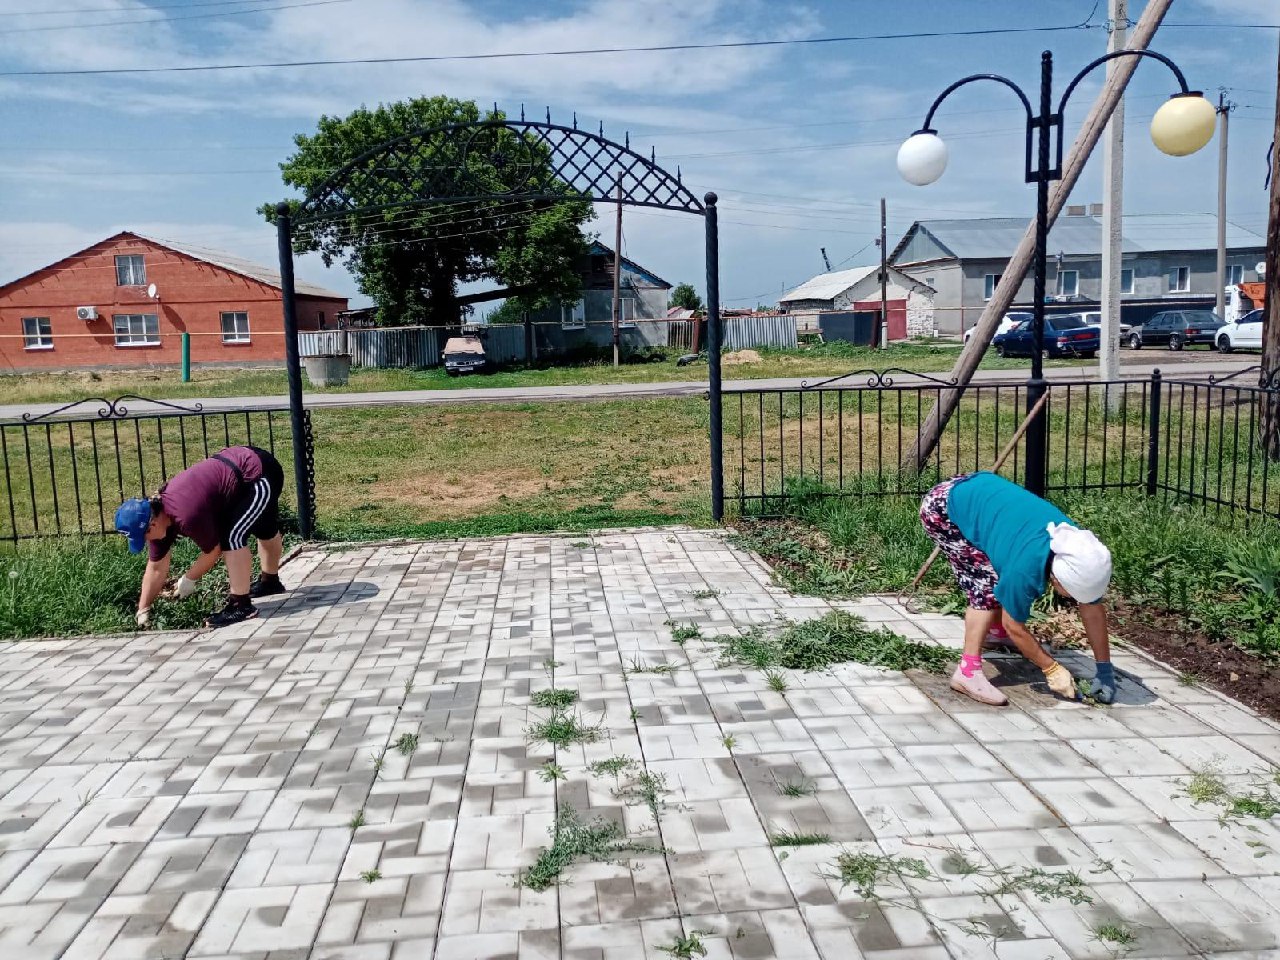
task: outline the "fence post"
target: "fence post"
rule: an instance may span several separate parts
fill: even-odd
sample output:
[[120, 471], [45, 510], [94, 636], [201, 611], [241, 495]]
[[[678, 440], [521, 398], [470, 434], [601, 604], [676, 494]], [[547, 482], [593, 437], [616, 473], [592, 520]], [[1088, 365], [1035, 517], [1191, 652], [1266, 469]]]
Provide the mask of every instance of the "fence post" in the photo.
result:
[[1151, 378], [1151, 388], [1146, 485], [1146, 493], [1153, 498], [1157, 492], [1157, 487], [1159, 456], [1159, 433], [1161, 413], [1162, 389], [1162, 376], [1159, 369], [1154, 369]]
[[190, 333], [184, 330], [181, 335], [181, 380], [184, 384], [191, 381], [190, 336]]

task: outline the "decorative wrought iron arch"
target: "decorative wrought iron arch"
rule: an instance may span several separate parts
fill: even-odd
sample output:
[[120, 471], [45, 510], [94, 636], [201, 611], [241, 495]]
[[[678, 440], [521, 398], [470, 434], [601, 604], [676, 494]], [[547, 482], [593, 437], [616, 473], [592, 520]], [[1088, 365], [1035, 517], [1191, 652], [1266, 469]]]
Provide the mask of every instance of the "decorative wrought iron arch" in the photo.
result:
[[[287, 365], [300, 527], [305, 539], [315, 531], [305, 484], [308, 472], [303, 440], [305, 433], [293, 263], [295, 227], [322, 230], [357, 221], [365, 231], [378, 232], [376, 215], [470, 201], [611, 202], [701, 215], [705, 224], [712, 513], [715, 520], [723, 518], [722, 398], [720, 350], [722, 339], [718, 284], [718, 213], [716, 193], [707, 192], [701, 200], [683, 184], [679, 168], [674, 175], [659, 165], [652, 149], [648, 158], [631, 148], [629, 134], [621, 144], [605, 137], [602, 124], [596, 133], [570, 126], [552, 123], [549, 110], [545, 121], [525, 120], [523, 109], [519, 120], [497, 118], [420, 128], [378, 144], [346, 163], [313, 189], [295, 206], [283, 201], [276, 208]], [[363, 185], [397, 183], [405, 193], [387, 204], [363, 205], [355, 199]], [[443, 146], [450, 161], [440, 165], [424, 163], [424, 148]]]

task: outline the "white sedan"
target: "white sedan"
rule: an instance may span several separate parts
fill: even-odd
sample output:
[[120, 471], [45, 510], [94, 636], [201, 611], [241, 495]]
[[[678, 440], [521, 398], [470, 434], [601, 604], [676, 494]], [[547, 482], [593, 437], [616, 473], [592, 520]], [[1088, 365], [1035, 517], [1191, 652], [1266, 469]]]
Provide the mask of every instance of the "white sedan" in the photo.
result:
[[1262, 327], [1263, 311], [1257, 308], [1234, 322], [1222, 326], [1217, 332], [1215, 342], [1219, 352], [1228, 353], [1235, 349], [1260, 349], [1262, 345]]
[[[1010, 332], [1021, 322], [1033, 319], [1033, 313], [1015, 312], [1004, 315], [993, 337]], [[963, 332], [963, 343], [967, 345], [972, 336], [974, 327]]]
[[[1087, 324], [1099, 327], [1101, 330], [1102, 322], [1102, 311], [1089, 311], [1081, 314]], [[1122, 338], [1126, 336], [1131, 330], [1131, 325], [1122, 321], [1119, 325], [1119, 333]]]

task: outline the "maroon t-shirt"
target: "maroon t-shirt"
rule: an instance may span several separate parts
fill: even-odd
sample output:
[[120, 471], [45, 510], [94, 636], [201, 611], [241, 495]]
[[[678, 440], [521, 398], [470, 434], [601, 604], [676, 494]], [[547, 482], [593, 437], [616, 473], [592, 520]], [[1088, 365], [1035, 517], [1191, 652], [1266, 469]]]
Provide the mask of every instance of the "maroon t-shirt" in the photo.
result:
[[[232, 512], [242, 493], [238, 478], [228, 464], [212, 457], [191, 466], [173, 477], [160, 489], [159, 496], [164, 512], [172, 519], [165, 538], [149, 542], [149, 556], [155, 562], [167, 555], [178, 536], [185, 536], [194, 541], [202, 552], [210, 552], [219, 546], [238, 518]], [[262, 477], [262, 465], [257, 455], [249, 447], [237, 446], [222, 450], [219, 455], [225, 457], [238, 467], [248, 484]]]

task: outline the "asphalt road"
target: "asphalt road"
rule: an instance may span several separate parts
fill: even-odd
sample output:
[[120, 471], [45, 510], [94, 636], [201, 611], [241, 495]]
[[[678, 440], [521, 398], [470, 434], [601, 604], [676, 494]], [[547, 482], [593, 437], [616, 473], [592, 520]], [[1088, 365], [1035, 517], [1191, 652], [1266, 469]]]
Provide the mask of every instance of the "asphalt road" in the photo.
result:
[[[305, 406], [312, 409], [341, 407], [520, 402], [574, 401], [642, 397], [698, 396], [708, 389], [704, 381], [495, 388], [478, 387], [453, 389], [384, 392], [304, 394]], [[1122, 376], [1127, 379], [1147, 379], [1157, 367], [1167, 376], [1202, 379], [1210, 375], [1222, 376], [1258, 364], [1258, 355], [1149, 351], [1138, 354], [1122, 354]], [[130, 414], [146, 415], [173, 411], [173, 406], [192, 410], [198, 403], [205, 412], [277, 409], [288, 406], [288, 396], [261, 396], [177, 399], [169, 406], [144, 402], [126, 403]], [[804, 385], [828, 381], [830, 377], [725, 380], [725, 392], [800, 388]], [[62, 404], [0, 405], [0, 421], [20, 420], [24, 413], [37, 417], [63, 405]], [[973, 382], [990, 383], [1025, 383], [1026, 373], [1014, 370], [978, 371]], [[1049, 381], [1096, 379], [1097, 366], [1085, 368], [1055, 368], [1044, 371]], [[928, 378], [947, 379], [945, 371], [919, 376], [894, 373], [888, 375], [896, 385], [931, 382]], [[834, 385], [865, 386], [869, 375], [865, 374], [835, 381]], [[82, 407], [68, 413], [82, 417], [92, 410]]]

